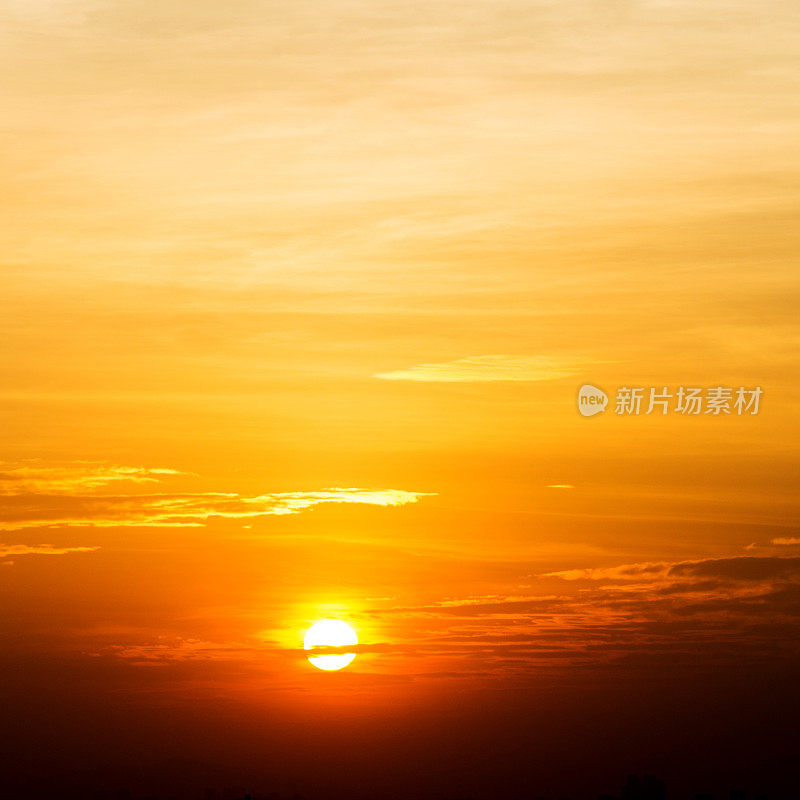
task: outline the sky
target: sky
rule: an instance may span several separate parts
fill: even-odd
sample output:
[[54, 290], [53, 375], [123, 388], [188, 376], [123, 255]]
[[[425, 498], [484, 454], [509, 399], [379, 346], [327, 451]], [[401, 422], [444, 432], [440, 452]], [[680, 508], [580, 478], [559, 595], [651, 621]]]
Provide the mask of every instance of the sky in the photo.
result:
[[[4, 709], [0, 755], [10, 793], [96, 785], [184, 798], [239, 788], [310, 798], [508, 798], [617, 789], [628, 771], [657, 772], [677, 786], [789, 786], [798, 743], [786, 722], [800, 707], [796, 677], [800, 607], [798, 224], [800, 161], [800, 10], [789, 1], [574, 0], [291, 0], [3, 0], [0, 4], [0, 182], [3, 313], [0, 317], [0, 695]], [[619, 388], [761, 387], [758, 414], [646, 414], [616, 414]], [[348, 621], [360, 636], [356, 659], [341, 673], [316, 671], [301, 650], [304, 630], [326, 616]], [[591, 418], [578, 414], [577, 393], [584, 383], [604, 389], [608, 410]]]

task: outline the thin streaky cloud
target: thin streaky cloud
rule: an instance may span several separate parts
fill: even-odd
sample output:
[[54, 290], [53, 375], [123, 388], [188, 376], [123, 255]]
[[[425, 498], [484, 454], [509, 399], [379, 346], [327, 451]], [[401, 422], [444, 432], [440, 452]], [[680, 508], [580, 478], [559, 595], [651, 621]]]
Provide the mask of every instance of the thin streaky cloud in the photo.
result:
[[91, 495], [54, 495], [36, 494], [0, 495], [0, 530], [14, 530], [55, 526], [64, 527], [200, 527], [213, 518], [248, 520], [266, 516], [277, 516], [297, 514], [323, 504], [356, 504], [386, 507], [398, 507], [416, 502], [430, 493], [390, 489], [331, 488], [318, 491], [274, 493], [249, 497], [231, 493]]
[[243, 498], [243, 502], [254, 505], [268, 506], [270, 514], [293, 514], [323, 503], [347, 503], [386, 506], [400, 506], [416, 502], [420, 497], [435, 496], [436, 493], [422, 492], [414, 492], [392, 489], [380, 489], [376, 490], [357, 488], [341, 488], [337, 487], [314, 492], [289, 492], [264, 495], [251, 498]]
[[28, 492], [67, 493], [94, 489], [125, 482], [139, 484], [160, 482], [164, 477], [192, 475], [175, 469], [110, 465], [103, 462], [75, 461], [65, 464], [46, 466], [29, 462], [0, 462], [0, 494], [20, 494]]
[[614, 581], [639, 583], [643, 581], [671, 581], [690, 578], [709, 578], [732, 581], [757, 581], [783, 578], [789, 575], [794, 576], [800, 573], [800, 558], [788, 557], [734, 556], [730, 557], [680, 561], [674, 562], [647, 562], [627, 564], [605, 568], [583, 568], [544, 573], [541, 577], [554, 577], [569, 581], [583, 580], [592, 581]]
[[313, 491], [279, 492], [250, 496], [227, 492], [102, 493], [101, 489], [127, 482], [135, 484], [159, 483], [163, 478], [191, 475], [174, 469], [111, 465], [100, 462], [75, 461], [48, 467], [35, 462], [0, 463], [0, 530], [15, 530], [44, 527], [201, 527], [212, 517], [247, 520], [264, 516], [297, 514], [323, 504], [354, 504], [395, 507], [417, 502], [419, 498], [433, 494], [395, 489], [378, 489], [351, 487], [334, 487]]
[[242, 660], [246, 658], [254, 658], [257, 654], [263, 659], [264, 647], [255, 647], [250, 643], [226, 642], [213, 642], [195, 638], [178, 637], [165, 640], [164, 636], [153, 642], [124, 644], [114, 644], [96, 652], [95, 655], [100, 656], [106, 655], [140, 664], [154, 664], [178, 661], [190, 661], [194, 660], [217, 661]]
[[39, 545], [0, 545], [0, 558], [5, 558], [26, 555], [64, 555], [72, 553], [87, 552], [92, 552], [101, 549], [97, 546], [88, 546], [58, 547], [48, 544], [43, 544]]
[[668, 562], [646, 562], [642, 563], [626, 564], [604, 568], [578, 568], [545, 573], [542, 577], [558, 578], [569, 581], [584, 580], [639, 580], [643, 578], [652, 579], [658, 577], [667, 577], [672, 564]]
[[394, 371], [378, 373], [373, 376], [380, 379], [428, 382], [451, 382], [548, 381], [573, 376], [579, 372], [580, 364], [574, 360], [548, 356], [519, 356], [503, 354], [497, 354], [463, 358], [447, 362], [433, 363], [425, 363]]
[[[561, 576], [599, 578], [622, 578], [570, 589], [567, 584], [557, 595], [550, 592], [508, 595], [491, 593], [452, 598], [420, 606], [393, 606], [371, 609], [375, 615], [391, 615], [408, 620], [424, 619], [430, 634], [426, 641], [408, 640], [406, 644], [417, 648], [417, 656], [470, 653], [483, 659], [488, 669], [506, 670], [512, 660], [529, 669], [533, 659], [593, 662], [628, 658], [635, 653], [651, 658], [654, 652], [672, 654], [684, 650], [690, 658], [696, 658], [698, 646], [707, 647], [709, 652], [741, 659], [741, 651], [730, 647], [734, 639], [756, 640], [769, 647], [775, 634], [785, 639], [796, 636], [798, 618], [797, 591], [800, 581], [800, 558], [732, 557], [688, 561], [626, 564], [602, 570], [576, 570], [572, 573], [547, 573], [538, 577]], [[765, 625], [765, 607], [774, 611], [774, 621]], [[775, 648], [778, 659], [786, 656]], [[728, 629], [719, 627], [724, 619]]]

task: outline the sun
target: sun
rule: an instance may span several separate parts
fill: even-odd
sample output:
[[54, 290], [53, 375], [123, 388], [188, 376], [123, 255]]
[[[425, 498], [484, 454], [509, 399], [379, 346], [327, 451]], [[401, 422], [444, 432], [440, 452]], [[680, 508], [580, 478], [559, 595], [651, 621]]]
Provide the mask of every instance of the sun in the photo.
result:
[[[358, 636], [351, 626], [341, 620], [333, 619], [322, 619], [310, 627], [304, 636], [304, 647], [308, 652], [320, 647], [342, 647], [358, 644]], [[351, 663], [355, 657], [355, 653], [341, 652], [317, 655], [308, 654], [308, 659], [312, 665], [323, 670], [339, 670]]]

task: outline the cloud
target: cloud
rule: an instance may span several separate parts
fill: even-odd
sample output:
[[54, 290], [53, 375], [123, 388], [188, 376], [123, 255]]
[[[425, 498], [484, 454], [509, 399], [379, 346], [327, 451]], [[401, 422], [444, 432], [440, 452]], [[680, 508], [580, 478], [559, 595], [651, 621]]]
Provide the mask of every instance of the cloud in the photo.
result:
[[546, 488], [553, 489], [573, 489], [576, 487], [570, 484], [551, 484], [546, 486]]
[[95, 654], [99, 656], [108, 655], [143, 666], [161, 665], [173, 662], [198, 661], [222, 661], [241, 660], [245, 658], [253, 658], [260, 653], [263, 655], [263, 647], [259, 648], [247, 643], [206, 641], [198, 638], [160, 636], [154, 641], [143, 643], [114, 644], [100, 650]]
[[90, 490], [122, 482], [126, 482], [138, 484], [159, 482], [163, 477], [191, 474], [172, 469], [108, 465], [103, 462], [78, 461], [63, 465], [43, 466], [36, 462], [12, 463], [0, 461], [0, 494], [18, 494], [24, 492], [68, 493], [83, 490]]
[[540, 381], [553, 380], [577, 374], [579, 365], [573, 360], [547, 356], [519, 356], [498, 354], [465, 358], [443, 363], [426, 363], [395, 371], [375, 374], [374, 377], [386, 380], [399, 380], [429, 382], [481, 382], [504, 381]]
[[[535, 593], [536, 577], [526, 594], [489, 594], [450, 599], [436, 603], [371, 609], [374, 615], [391, 614], [393, 628], [409, 630], [407, 645], [416, 647], [417, 655], [456, 659], [465, 664], [478, 658], [490, 673], [529, 675], [531, 666], [594, 664], [641, 661], [647, 663], [664, 658], [695, 668], [700, 664], [741, 663], [743, 658], [782, 660], [794, 658], [794, 649], [785, 646], [800, 634], [800, 558], [733, 557], [676, 562], [646, 562], [595, 569], [577, 569], [539, 575], [539, 579], [556, 577], [565, 578], [563, 591]], [[578, 578], [589, 581], [582, 586], [571, 585]]]
[[395, 507], [411, 504], [430, 493], [391, 489], [347, 488], [335, 487], [314, 491], [270, 493], [252, 496], [221, 492], [191, 492], [108, 494], [95, 491], [123, 480], [140, 484], [158, 481], [161, 477], [182, 474], [174, 470], [102, 466], [80, 463], [62, 467], [17, 467], [0, 474], [0, 530], [58, 526], [125, 527], [201, 527], [212, 517], [247, 520], [264, 516], [297, 514], [323, 504], [354, 504]]
[[582, 568], [545, 573], [544, 577], [556, 577], [567, 581], [586, 580], [633, 580], [645, 577], [652, 578], [658, 576], [665, 576], [669, 570], [670, 564], [666, 562], [646, 562], [644, 563], [627, 564], [605, 568]]
[[128, 527], [199, 527], [212, 517], [244, 520], [267, 516], [296, 514], [323, 504], [359, 504], [389, 507], [395, 507], [417, 502], [419, 498], [431, 494], [391, 489], [334, 489], [311, 492], [276, 493], [249, 497], [231, 493], [69, 496], [25, 495], [0, 497], [0, 510], [3, 520], [0, 524], [0, 530], [16, 530], [22, 528], [56, 526]]
[[736, 557], [677, 563], [670, 567], [668, 575], [673, 576], [687, 576], [714, 577], [739, 581], [763, 581], [778, 578], [800, 577], [800, 558], [762, 557]]
[[[12, 556], [31, 555], [62, 555], [81, 552], [92, 552], [101, 548], [94, 546], [57, 547], [49, 544], [33, 545], [10, 545], [0, 544], [0, 559], [4, 559]], [[4, 562], [7, 564], [13, 564], [13, 562]]]
[[143, 667], [166, 666], [177, 663], [194, 662], [224, 662], [229, 664], [250, 662], [262, 669], [268, 660], [277, 658], [282, 661], [304, 659], [315, 656], [338, 654], [383, 654], [387, 653], [417, 651], [418, 647], [397, 646], [382, 642], [339, 646], [321, 645], [307, 649], [300, 647], [284, 647], [275, 642], [256, 642], [252, 639], [237, 641], [215, 641], [194, 637], [163, 634], [138, 642], [102, 644], [90, 653], [96, 657], [110, 657]]
[[323, 503], [351, 503], [384, 506], [400, 506], [417, 502], [420, 497], [435, 496], [436, 493], [416, 492], [392, 489], [332, 488], [314, 492], [289, 492], [264, 495], [252, 498], [241, 498], [247, 504], [261, 505], [263, 510], [254, 514], [293, 514]]
[[796, 537], [779, 537], [771, 540], [771, 545], [785, 546], [800, 545], [800, 538]]
[[800, 576], [800, 558], [738, 556], [727, 558], [693, 560], [678, 562], [647, 562], [621, 565], [608, 568], [575, 569], [546, 573], [544, 577], [557, 577], [568, 581], [583, 580], [599, 581], [608, 580], [614, 581], [663, 580], [686, 577], [708, 577], [744, 581], [758, 581], [789, 576]]

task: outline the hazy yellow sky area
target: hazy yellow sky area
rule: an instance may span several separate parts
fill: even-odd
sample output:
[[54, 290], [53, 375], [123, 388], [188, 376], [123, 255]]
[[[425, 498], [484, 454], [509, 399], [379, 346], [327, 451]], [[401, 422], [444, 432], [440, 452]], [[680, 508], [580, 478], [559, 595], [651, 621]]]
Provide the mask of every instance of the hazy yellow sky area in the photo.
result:
[[[356, 626], [364, 649], [348, 671], [376, 689], [414, 674], [420, 682], [468, 674], [480, 681], [559, 671], [564, 664], [614, 661], [619, 641], [674, 655], [695, 635], [677, 619], [741, 617], [721, 638], [759, 636], [745, 609], [724, 604], [757, 591], [782, 614], [777, 593], [798, 550], [798, 267], [800, 179], [800, 10], [796, 2], [547, 1], [242, 0], [4, 0], [0, 20], [3, 310], [1, 322], [0, 573], [7, 631], [28, 632], [15, 646], [38, 654], [104, 663], [107, 686], [170, 691], [312, 691], [318, 676], [296, 652], [305, 626], [321, 615], [343, 616]], [[574, 398], [586, 381], [613, 393], [618, 386], [762, 386], [758, 416], [579, 416]]]

